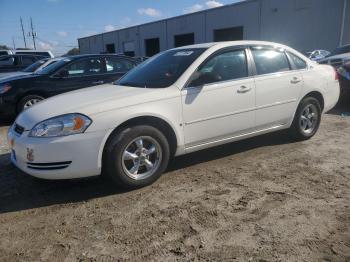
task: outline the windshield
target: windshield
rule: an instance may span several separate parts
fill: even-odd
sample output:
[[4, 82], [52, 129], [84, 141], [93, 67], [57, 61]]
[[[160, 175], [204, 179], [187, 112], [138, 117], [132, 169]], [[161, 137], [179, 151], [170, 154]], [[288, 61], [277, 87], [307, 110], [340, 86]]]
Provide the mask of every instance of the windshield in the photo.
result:
[[72, 60], [68, 58], [64, 58], [66, 59], [58, 60], [57, 62], [49, 64], [49, 65], [45, 67], [41, 70], [35, 72], [35, 74], [43, 75], [50, 74], [54, 72], [61, 67], [71, 61]]
[[341, 54], [348, 53], [350, 52], [350, 45], [346, 45], [346, 46], [339, 47], [337, 48], [330, 54], [327, 56], [332, 56]]
[[147, 60], [132, 70], [119, 80], [115, 83], [118, 85], [138, 87], [155, 88], [164, 88], [169, 86], [173, 84], [184, 72], [206, 49], [202, 48], [193, 48], [191, 49], [182, 49], [172, 50], [166, 51]]
[[26, 72], [33, 72], [37, 69], [47, 61], [47, 59], [42, 59], [44, 60], [40, 60], [34, 63], [27, 67], [23, 70], [21, 71]]

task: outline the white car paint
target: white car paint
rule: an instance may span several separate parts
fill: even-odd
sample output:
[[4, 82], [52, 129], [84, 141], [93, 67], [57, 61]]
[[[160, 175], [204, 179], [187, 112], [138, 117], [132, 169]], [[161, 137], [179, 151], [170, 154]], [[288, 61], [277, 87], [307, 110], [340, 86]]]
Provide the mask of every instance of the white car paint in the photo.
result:
[[[25, 172], [36, 177], [48, 179], [62, 179], [94, 176], [101, 174], [102, 154], [106, 141], [112, 132], [125, 121], [141, 116], [154, 116], [166, 121], [171, 127], [176, 135], [177, 145], [175, 155], [180, 155], [217, 145], [250, 137], [290, 127], [297, 108], [302, 98], [311, 92], [319, 92], [324, 98], [324, 112], [330, 110], [338, 101], [340, 89], [332, 66], [317, 64], [296, 51], [286, 46], [274, 43], [257, 41], [237, 41], [203, 44], [190, 46], [191, 48], [200, 47], [208, 48], [198, 59], [193, 62], [174, 84], [166, 88], [143, 88], [120, 86], [109, 84], [79, 90], [57, 96], [43, 101], [25, 111], [16, 118], [16, 123], [26, 129], [21, 136], [16, 133], [13, 126], [9, 129], [8, 138], [16, 157], [12, 153], [12, 160], [15, 165]], [[266, 45], [284, 49], [300, 57], [307, 62], [307, 69], [295, 70], [228, 81], [205, 85], [200, 88], [186, 87], [189, 78], [201, 63], [214, 52], [224, 48], [239, 45]], [[84, 133], [62, 137], [46, 138], [36, 138], [27, 136], [31, 129], [40, 122], [53, 117], [68, 113], [80, 113], [89, 117], [93, 122]], [[29, 152], [34, 157], [34, 162], [43, 163], [71, 161], [69, 167], [59, 170], [34, 170], [27, 167]], [[240, 92], [243, 86], [249, 91]], [[190, 48], [186, 46], [177, 49]]]

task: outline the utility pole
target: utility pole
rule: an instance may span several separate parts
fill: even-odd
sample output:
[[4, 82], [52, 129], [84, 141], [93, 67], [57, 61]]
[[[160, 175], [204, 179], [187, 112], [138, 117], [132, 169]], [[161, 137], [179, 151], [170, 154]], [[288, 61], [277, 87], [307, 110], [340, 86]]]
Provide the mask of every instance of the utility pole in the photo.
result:
[[36, 50], [36, 46], [35, 39], [37, 35], [35, 31], [34, 33], [33, 23], [32, 22], [32, 18], [30, 18], [31, 26], [31, 33], [30, 33], [32, 37], [34, 46], [35, 51]]
[[22, 32], [24, 42], [25, 48], [27, 48], [26, 39], [25, 40], [25, 35], [24, 31], [22, 18], [20, 16], [20, 20]]
[[16, 47], [14, 37], [12, 35], [13, 46], [13, 50], [16, 50]]

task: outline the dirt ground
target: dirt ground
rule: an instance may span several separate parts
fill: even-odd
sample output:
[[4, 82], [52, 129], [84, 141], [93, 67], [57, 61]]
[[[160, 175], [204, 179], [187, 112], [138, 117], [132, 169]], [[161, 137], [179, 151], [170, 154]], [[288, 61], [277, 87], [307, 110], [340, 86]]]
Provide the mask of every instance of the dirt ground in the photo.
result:
[[126, 192], [118, 191], [109, 183], [101, 179], [93, 179], [73, 181], [43, 181], [32, 178], [11, 167], [5, 139], [7, 126], [0, 127], [0, 261], [177, 261], [350, 261], [350, 119], [336, 115], [325, 115], [319, 133], [311, 140], [304, 142], [293, 142], [280, 133], [266, 135], [177, 158], [163, 177], [153, 185], [142, 189]]

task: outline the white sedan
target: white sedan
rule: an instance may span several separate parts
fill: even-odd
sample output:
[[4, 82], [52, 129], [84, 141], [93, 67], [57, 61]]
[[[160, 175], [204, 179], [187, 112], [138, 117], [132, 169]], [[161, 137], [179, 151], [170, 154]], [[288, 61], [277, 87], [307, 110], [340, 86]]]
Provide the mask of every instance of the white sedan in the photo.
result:
[[41, 102], [20, 114], [9, 131], [8, 138], [12, 151], [12, 162], [24, 172], [36, 177], [47, 179], [66, 179], [93, 176], [104, 174], [121, 186], [132, 188], [148, 185], [156, 180], [164, 172], [171, 157], [270, 132], [286, 129], [298, 140], [310, 139], [318, 130], [322, 113], [328, 111], [337, 103], [340, 91], [337, 74], [331, 66], [317, 64], [296, 51], [286, 46], [274, 43], [257, 41], [238, 41], [192, 45], [169, 50], [154, 56], [131, 71], [114, 84], [102, 85], [60, 95]]

